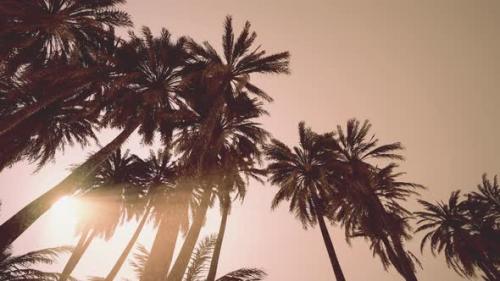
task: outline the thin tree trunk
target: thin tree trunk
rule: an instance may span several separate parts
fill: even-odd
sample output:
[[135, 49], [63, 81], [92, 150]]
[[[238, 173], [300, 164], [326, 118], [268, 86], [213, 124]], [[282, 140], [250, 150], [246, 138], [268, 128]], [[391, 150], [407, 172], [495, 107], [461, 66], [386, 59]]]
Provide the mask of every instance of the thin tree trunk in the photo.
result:
[[176, 197], [171, 201], [177, 201], [175, 206], [167, 203], [167, 208], [160, 221], [155, 239], [152, 246], [151, 252], [145, 267], [143, 277], [140, 281], [151, 281], [164, 280], [168, 273], [171, 264], [182, 219], [183, 205], [189, 202], [183, 202], [185, 198]]
[[331, 265], [335, 275], [337, 281], [345, 281], [345, 278], [338, 259], [332, 242], [327, 228], [322, 215], [318, 215], [317, 218], [326, 248], [330, 259]]
[[77, 245], [73, 251], [62, 272], [59, 278], [59, 281], [67, 281], [76, 267], [79, 262], [93, 240], [95, 236], [95, 232], [86, 230], [81, 236], [79, 241]]
[[319, 224], [323, 239], [328, 253], [332, 268], [334, 272], [337, 281], [346, 281], [339, 261], [334, 248], [332, 241], [330, 237], [329, 232], [325, 223], [323, 213], [324, 213], [318, 197], [315, 190], [311, 190], [312, 197], [310, 203], [316, 213], [316, 217]]
[[390, 235], [391, 237], [392, 243], [396, 252], [397, 253], [399, 258], [400, 264], [405, 272], [406, 274], [402, 277], [404, 277], [406, 281], [417, 281], [417, 277], [416, 277], [414, 268], [408, 255], [402, 244], [401, 240], [399, 237], [395, 237], [395, 235]]
[[207, 211], [209, 207], [211, 195], [211, 191], [208, 187], [204, 192], [201, 200], [200, 205], [193, 219], [193, 222], [184, 241], [183, 245], [171, 271], [168, 276], [167, 281], [181, 281], [183, 277], [188, 265], [193, 251], [196, 245]]
[[228, 216], [229, 210], [226, 206], [223, 210], [221, 221], [218, 234], [212, 257], [209, 272], [207, 276], [207, 281], [214, 281], [216, 276], [221, 249], [225, 232]]
[[150, 213], [151, 208], [149, 205], [146, 209], [144, 214], [133, 235], [129, 241], [126, 247], [118, 259], [109, 273], [105, 280], [108, 281], [113, 281], [116, 276], [126, 260], [129, 254], [136, 242], [146, 223]]
[[0, 227], [0, 249], [4, 249], [12, 243], [55, 203], [63, 196], [72, 195], [79, 187], [78, 185], [90, 175], [103, 162], [115, 151], [122, 145], [135, 130], [138, 126], [138, 123], [131, 123], [112, 141], [92, 156], [58, 184], [42, 195], [34, 200], [6, 221]]

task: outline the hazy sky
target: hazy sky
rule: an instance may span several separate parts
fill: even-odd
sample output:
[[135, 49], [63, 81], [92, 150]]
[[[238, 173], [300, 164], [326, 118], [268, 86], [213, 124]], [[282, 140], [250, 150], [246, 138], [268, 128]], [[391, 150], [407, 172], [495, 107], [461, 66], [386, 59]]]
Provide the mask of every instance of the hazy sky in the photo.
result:
[[[479, 182], [482, 173], [494, 174], [500, 172], [500, 136], [498, 112], [500, 101], [500, 1], [403, 1], [399, 0], [389, 1], [202, 1], [130, 0], [125, 9], [132, 14], [137, 29], [145, 24], [157, 32], [164, 26], [176, 35], [188, 35], [199, 41], [207, 40], [220, 47], [224, 16], [231, 14], [238, 29], [245, 20], [250, 20], [263, 48], [271, 52], [290, 50], [292, 75], [257, 78], [253, 80], [275, 98], [275, 102], [267, 106], [271, 116], [262, 120], [264, 125], [277, 138], [291, 145], [297, 142], [297, 124], [301, 119], [318, 132], [330, 130], [352, 117], [371, 120], [374, 131], [382, 142], [402, 141], [407, 161], [400, 166], [407, 174], [404, 178], [428, 186], [421, 198], [432, 201], [446, 199], [451, 191], [457, 189], [470, 190]], [[268, 272], [270, 281], [334, 280], [319, 229], [303, 230], [300, 224], [287, 210], [287, 205], [271, 213], [270, 204], [276, 187], [252, 183], [243, 207], [235, 207], [229, 220], [220, 263], [220, 274], [245, 266], [264, 268]], [[33, 175], [35, 167], [22, 162], [0, 174], [0, 198], [3, 202], [0, 221], [4, 220], [67, 175], [70, 164], [79, 162], [96, 147], [87, 148], [83, 151], [76, 147], [68, 149], [52, 164]], [[361, 240], [347, 246], [342, 229], [332, 226], [331, 234], [347, 280], [403, 280], [393, 269], [385, 273], [378, 259], [372, 257], [367, 244]], [[42, 218], [14, 244], [16, 252], [76, 242], [72, 235], [71, 212], [59, 215], [52, 211]], [[136, 225], [131, 223], [118, 231], [117, 238], [107, 243], [99, 241], [93, 244], [76, 271], [76, 276], [104, 275], [114, 262]], [[417, 235], [408, 247], [421, 258], [424, 269], [418, 272], [419, 280], [462, 280], [457, 274], [447, 268], [443, 258], [434, 258], [427, 250], [422, 257], [418, 248], [421, 236]], [[214, 211], [208, 218], [204, 234], [216, 232], [218, 225], [218, 211]], [[133, 138], [126, 146], [144, 156], [149, 148], [143, 148]], [[141, 236], [141, 242], [150, 247], [154, 234], [150, 229]], [[106, 130], [101, 137], [103, 145], [117, 133]], [[407, 205], [412, 211], [418, 208], [414, 198]], [[132, 276], [129, 269], [122, 271], [122, 276]]]

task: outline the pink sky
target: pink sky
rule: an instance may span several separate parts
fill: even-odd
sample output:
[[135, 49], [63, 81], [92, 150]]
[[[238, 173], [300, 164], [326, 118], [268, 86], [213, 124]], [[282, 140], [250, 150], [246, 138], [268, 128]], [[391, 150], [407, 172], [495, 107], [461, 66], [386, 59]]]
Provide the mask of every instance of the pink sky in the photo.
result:
[[[288, 50], [292, 53], [291, 76], [259, 77], [254, 80], [276, 100], [267, 107], [272, 116], [263, 119], [264, 126], [277, 138], [293, 146], [297, 140], [297, 124], [301, 119], [318, 132], [331, 130], [351, 117], [371, 120], [374, 131], [382, 142], [402, 141], [407, 161], [401, 165], [407, 179], [427, 186], [428, 190], [422, 192], [422, 198], [430, 201], [446, 199], [454, 189], [472, 190], [479, 182], [482, 173], [494, 174], [500, 172], [500, 136], [498, 111], [500, 104], [500, 1], [447, 1], [387, 1], [202, 1], [130, 0], [125, 9], [132, 14], [137, 29], [146, 24], [156, 32], [163, 26], [176, 35], [188, 35], [199, 41], [207, 40], [220, 47], [223, 20], [226, 15], [231, 14], [238, 29], [245, 20], [250, 20], [261, 44], [270, 52]], [[243, 207], [237, 206], [230, 217], [223, 247], [219, 272], [223, 273], [245, 266], [260, 267], [268, 272], [270, 281], [334, 280], [319, 229], [303, 230], [284, 205], [274, 212], [270, 212], [270, 203], [277, 188], [252, 182]], [[96, 147], [81, 149], [75, 146], [58, 156], [57, 164], [50, 164], [34, 175], [35, 166], [19, 163], [0, 174], [0, 198], [3, 202], [0, 217], [1, 222], [67, 175], [70, 164], [79, 162]], [[403, 280], [393, 269], [385, 273], [379, 260], [372, 257], [367, 244], [360, 239], [348, 247], [339, 226], [331, 228], [332, 238], [347, 279], [383, 281]], [[16, 252], [75, 242], [68, 219], [60, 219], [50, 211], [14, 244]], [[76, 276], [104, 275], [113, 263], [129, 237], [134, 224], [130, 224], [119, 231], [115, 239], [107, 243], [100, 241], [93, 244], [76, 271]], [[422, 257], [419, 250], [420, 234], [408, 245], [421, 259], [424, 269], [418, 273], [420, 280], [462, 280], [457, 274], [447, 268], [443, 258], [434, 258], [427, 250]], [[204, 234], [216, 232], [219, 220], [217, 209], [209, 215]], [[133, 139], [126, 144], [135, 153], [145, 156], [149, 149]], [[153, 233], [150, 229], [141, 237], [141, 242], [150, 247]], [[100, 142], [104, 144], [114, 136], [114, 131], [103, 131]], [[414, 199], [406, 204], [412, 211], [418, 208]], [[130, 270], [125, 269], [121, 275], [132, 277]]]

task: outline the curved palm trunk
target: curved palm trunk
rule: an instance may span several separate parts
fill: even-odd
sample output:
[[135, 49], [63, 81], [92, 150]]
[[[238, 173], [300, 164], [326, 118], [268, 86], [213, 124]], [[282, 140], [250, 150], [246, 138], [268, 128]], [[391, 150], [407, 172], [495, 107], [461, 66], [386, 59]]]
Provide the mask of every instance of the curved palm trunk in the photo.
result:
[[152, 246], [151, 252], [147, 261], [141, 281], [151, 281], [164, 280], [168, 273], [172, 260], [180, 227], [182, 221], [183, 211], [188, 203], [183, 196], [179, 196], [171, 200], [176, 205], [168, 205], [160, 221], [155, 239]]
[[78, 185], [90, 175], [103, 162], [116, 150], [123, 144], [139, 125], [138, 123], [131, 123], [112, 141], [93, 155], [90, 158], [77, 168], [68, 176], [58, 184], [42, 195], [34, 200], [10, 218], [0, 226], [0, 249], [4, 249], [12, 243], [55, 203], [63, 196], [72, 195], [78, 189]]
[[73, 251], [62, 272], [59, 278], [59, 281], [64, 281], [68, 280], [74, 270], [91, 243], [95, 236], [95, 233], [87, 230], [81, 236], [77, 245]]
[[417, 277], [416, 277], [414, 268], [406, 251], [404, 248], [400, 238], [399, 237], [395, 237], [395, 235], [390, 235], [391, 237], [392, 243], [397, 254], [399, 259], [398, 259], [402, 270], [406, 273], [402, 276], [404, 277], [406, 281], [417, 281]]
[[207, 188], [204, 192], [201, 200], [200, 205], [193, 219], [193, 222], [185, 239], [183, 245], [171, 271], [168, 276], [167, 281], [181, 281], [183, 277], [188, 265], [193, 251], [195, 247], [209, 206], [211, 194], [211, 190]]
[[225, 232], [228, 216], [229, 211], [228, 207], [223, 209], [222, 217], [218, 234], [212, 257], [209, 272], [207, 276], [207, 281], [214, 281], [216, 276], [221, 249]]
[[116, 276], [120, 270], [127, 258], [129, 254], [136, 242], [146, 223], [150, 213], [151, 208], [152, 207], [148, 206], [144, 214], [133, 235], [129, 241], [126, 247], [116, 262], [106, 278], [105, 281], [113, 281]]

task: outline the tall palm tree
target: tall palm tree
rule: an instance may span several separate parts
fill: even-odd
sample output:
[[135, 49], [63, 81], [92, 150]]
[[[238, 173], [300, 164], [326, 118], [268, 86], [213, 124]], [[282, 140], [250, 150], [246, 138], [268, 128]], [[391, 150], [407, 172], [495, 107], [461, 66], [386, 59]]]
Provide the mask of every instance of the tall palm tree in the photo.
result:
[[421, 243], [421, 249], [423, 249], [429, 240], [431, 251], [434, 255], [443, 252], [445, 256], [448, 266], [450, 266], [459, 274], [467, 277], [474, 276], [479, 268], [485, 275], [485, 280], [498, 280], [500, 277], [500, 259], [498, 253], [500, 250], [500, 244], [497, 239], [500, 234], [497, 221], [486, 213], [484, 208], [483, 208], [474, 201], [462, 200], [459, 191], [455, 191], [450, 196], [447, 202], [438, 202], [435, 204], [422, 200], [418, 201], [425, 207], [423, 211], [416, 212], [419, 218], [417, 231], [427, 231]]
[[[378, 140], [370, 132], [371, 125], [367, 120], [363, 123], [351, 118], [347, 123], [345, 132], [339, 125], [337, 131], [337, 142], [339, 146], [339, 160], [342, 167], [339, 173], [335, 173], [336, 167], [333, 168], [333, 180], [340, 197], [332, 204], [345, 207], [338, 211], [337, 217], [348, 216], [350, 224], [345, 224], [347, 237], [355, 234], [359, 236], [356, 226], [363, 226], [367, 230], [369, 224], [377, 223], [366, 237], [372, 239], [372, 247], [380, 249], [379, 253], [385, 267], [389, 260], [401, 275], [408, 281], [416, 281], [414, 260], [415, 256], [404, 248], [403, 241], [409, 238], [409, 226], [406, 222], [410, 214], [395, 200], [403, 200], [413, 193], [413, 189], [422, 186], [415, 184], [394, 181], [398, 174], [390, 176], [395, 166], [391, 164], [384, 169], [377, 169], [372, 161], [380, 159], [391, 160], [400, 160], [404, 159], [398, 152], [403, 148], [399, 142], [388, 144], [378, 145]], [[383, 182], [386, 190], [393, 192], [398, 190], [398, 196], [391, 198], [377, 190]], [[388, 260], [384, 256], [380, 243], [384, 245]], [[379, 176], [381, 171], [383, 177]]]
[[64, 268], [59, 281], [65, 281], [70, 275], [75, 268], [92, 241], [97, 237], [101, 236], [106, 240], [112, 237], [116, 228], [123, 220], [127, 220], [135, 215], [133, 205], [137, 203], [137, 199], [143, 191], [142, 187], [136, 185], [136, 166], [141, 164], [141, 160], [137, 156], [129, 154], [129, 150], [123, 154], [119, 148], [98, 168], [94, 176], [89, 181], [89, 185], [80, 197], [80, 201], [83, 206], [79, 219], [78, 230], [80, 234], [80, 239], [72, 254]]
[[[59, 281], [60, 274], [51, 272], [47, 272], [32, 268], [33, 266], [40, 265], [49, 265], [55, 262], [59, 255], [67, 253], [71, 251], [71, 247], [57, 247], [51, 248], [33, 251], [19, 256], [14, 256], [10, 250], [11, 249], [6, 249], [0, 253], [0, 281], [20, 281], [24, 280], [41, 281]], [[76, 281], [73, 277], [69, 280]]]
[[326, 154], [331, 153], [336, 153], [337, 145], [331, 133], [320, 135], [313, 132], [310, 128], [306, 128], [303, 121], [299, 125], [299, 136], [300, 146], [291, 148], [278, 140], [273, 139], [271, 144], [266, 149], [267, 160], [271, 161], [267, 169], [269, 174], [269, 181], [280, 188], [273, 199], [272, 208], [276, 208], [283, 200], [290, 201], [290, 210], [301, 222], [304, 228], [311, 227], [318, 223], [320, 227], [323, 238], [335, 276], [337, 281], [346, 281], [324, 220], [326, 203], [333, 190], [326, 180], [328, 164]]
[[[199, 207], [194, 210], [193, 222], [176, 261], [169, 275], [169, 280], [179, 280], [183, 275], [189, 263], [189, 257], [195, 246], [207, 211], [209, 207], [213, 191], [217, 194], [217, 189], [226, 189], [228, 184], [233, 185], [238, 181], [239, 173], [253, 175], [255, 163], [260, 163], [262, 146], [267, 141], [268, 133], [254, 120], [267, 112], [262, 109], [261, 103], [242, 94], [228, 104], [224, 116], [219, 116], [210, 143], [211, 151], [205, 155], [203, 173], [201, 189], [202, 196]], [[177, 141], [179, 150], [184, 152], [185, 159], [191, 159], [196, 144], [203, 133], [201, 129], [197, 131], [182, 131]]]
[[80, 184], [104, 161], [125, 142], [132, 133], [139, 127], [138, 131], [143, 137], [143, 141], [147, 144], [151, 143], [156, 131], [159, 131], [164, 141], [170, 139], [173, 129], [189, 112], [175, 93], [185, 61], [184, 44], [183, 38], [176, 42], [172, 42], [170, 33], [164, 29], [159, 37], [154, 38], [148, 28], [143, 28], [144, 38], [132, 35], [131, 41], [121, 47], [116, 54], [116, 75], [133, 77], [135, 79], [127, 79], [125, 83], [120, 83], [120, 87], [109, 88], [109, 93], [113, 98], [106, 104], [106, 111], [103, 117], [103, 124], [121, 129], [120, 134], [81, 165], [62, 181], [47, 192], [30, 203], [0, 226], [0, 232], [3, 236], [0, 240], [0, 248], [4, 248], [9, 245], [56, 202], [62, 196], [74, 194]]
[[[250, 177], [258, 181], [263, 184], [263, 180], [259, 177], [264, 175], [265, 172], [254, 168], [254, 164], [231, 157], [232, 154], [238, 155], [237, 150], [235, 153], [228, 153], [228, 159], [225, 160], [223, 164], [224, 173], [223, 177], [219, 182], [219, 186], [216, 191], [217, 196], [220, 204], [221, 216], [221, 220], [217, 237], [210, 263], [210, 267], [207, 276], [207, 281], [214, 281], [216, 276], [220, 256], [228, 218], [231, 211], [233, 196], [235, 200], [239, 198], [242, 202], [246, 193], [246, 186]], [[246, 176], [246, 182], [242, 175]]]
[[[217, 148], [218, 143], [214, 141], [214, 134], [220, 116], [224, 115], [228, 104], [244, 90], [246, 90], [260, 98], [271, 100], [269, 96], [262, 90], [249, 82], [250, 75], [256, 73], [288, 73], [289, 52], [268, 55], [258, 49], [251, 49], [256, 36], [255, 32], [250, 34], [250, 24], [246, 22], [245, 26], [235, 43], [231, 19], [227, 16], [223, 38], [224, 59], [220, 57], [212, 46], [206, 42], [201, 45], [189, 39], [187, 45], [191, 58], [186, 77], [183, 81], [181, 89], [182, 96], [198, 115], [198, 119], [186, 128], [185, 132], [192, 132], [197, 131], [196, 138], [191, 138], [189, 152], [183, 152], [183, 173], [179, 185], [186, 188], [186, 192], [178, 193], [182, 198], [176, 199], [177, 204], [182, 204], [184, 210], [189, 205], [190, 195], [194, 192], [192, 187], [200, 185], [186, 182], [186, 178], [196, 177], [200, 182], [206, 175], [216, 154]], [[188, 242], [181, 253], [178, 265], [173, 268], [174, 280], [181, 278], [186, 267], [203, 221], [204, 213], [208, 207], [211, 200], [211, 184], [207, 183], [202, 194], [201, 207], [194, 220], [195, 228], [191, 229]], [[157, 280], [164, 277], [157, 276], [149, 280]], [[175, 227], [171, 231], [178, 231]], [[170, 238], [176, 235], [169, 235]], [[145, 276], [150, 276], [148, 272]]]

